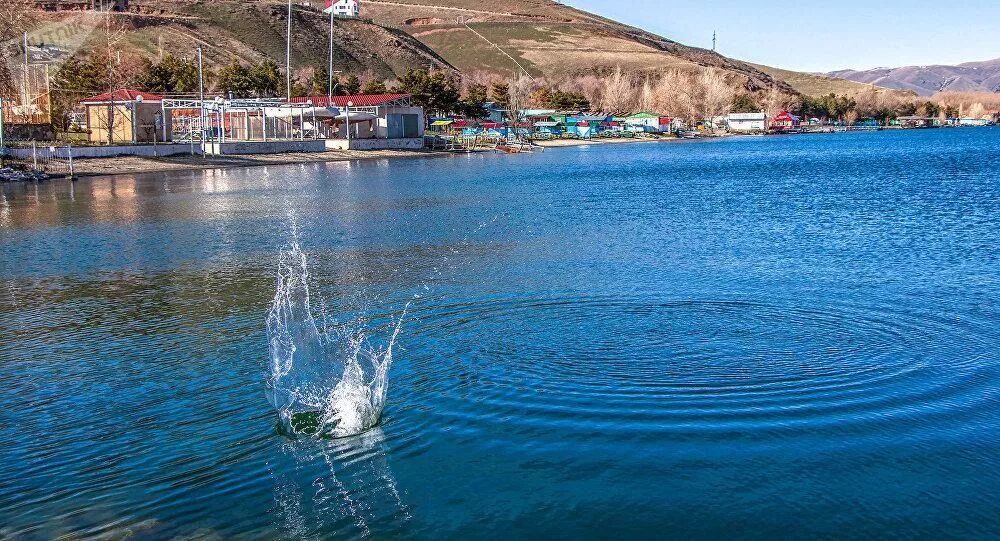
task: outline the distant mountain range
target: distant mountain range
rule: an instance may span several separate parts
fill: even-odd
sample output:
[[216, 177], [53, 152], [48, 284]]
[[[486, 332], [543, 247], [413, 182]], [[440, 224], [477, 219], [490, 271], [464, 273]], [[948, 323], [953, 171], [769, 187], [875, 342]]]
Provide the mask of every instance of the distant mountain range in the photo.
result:
[[843, 70], [830, 72], [825, 75], [834, 77], [896, 89], [913, 91], [922, 96], [929, 96], [940, 91], [963, 91], [1000, 92], [1000, 58], [992, 60], [966, 63], [952, 66], [942, 65], [920, 66], [911, 66], [895, 68], [877, 68], [869, 70]]

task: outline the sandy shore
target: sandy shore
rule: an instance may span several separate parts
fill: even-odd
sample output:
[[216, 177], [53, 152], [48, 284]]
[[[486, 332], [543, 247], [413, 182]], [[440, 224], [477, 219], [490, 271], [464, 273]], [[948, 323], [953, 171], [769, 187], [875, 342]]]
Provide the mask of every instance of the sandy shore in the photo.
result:
[[224, 168], [322, 162], [331, 162], [356, 160], [443, 156], [455, 154], [451, 152], [426, 150], [333, 150], [324, 152], [308, 153], [292, 153], [228, 156], [210, 156], [204, 159], [199, 155], [180, 155], [157, 158], [150, 158], [134, 156], [123, 156], [107, 158], [74, 159], [74, 171], [77, 176], [97, 176], [140, 173]]

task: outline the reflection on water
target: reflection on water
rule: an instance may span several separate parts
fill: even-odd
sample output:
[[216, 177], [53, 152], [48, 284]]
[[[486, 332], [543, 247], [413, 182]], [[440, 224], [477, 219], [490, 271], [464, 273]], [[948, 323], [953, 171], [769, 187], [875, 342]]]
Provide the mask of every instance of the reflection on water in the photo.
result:
[[270, 472], [274, 482], [274, 509], [281, 518], [284, 530], [290, 538], [301, 539], [346, 538], [367, 537], [372, 534], [373, 525], [377, 525], [381, 538], [390, 531], [402, 529], [411, 517], [390, 467], [389, 452], [382, 429], [377, 427], [354, 436], [332, 440], [309, 438], [290, 439], [282, 444], [281, 450], [287, 462], [295, 464], [291, 469]]

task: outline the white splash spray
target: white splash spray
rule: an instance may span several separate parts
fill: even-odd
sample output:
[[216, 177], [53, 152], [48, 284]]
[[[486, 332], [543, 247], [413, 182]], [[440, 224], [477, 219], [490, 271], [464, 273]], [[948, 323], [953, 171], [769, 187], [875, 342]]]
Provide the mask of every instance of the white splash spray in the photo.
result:
[[270, 353], [270, 372], [267, 382], [268, 399], [277, 410], [285, 428], [293, 431], [332, 437], [343, 437], [358, 434], [376, 425], [380, 419], [386, 402], [388, 387], [388, 373], [392, 360], [392, 351], [409, 304], [395, 323], [388, 344], [383, 347], [372, 346], [362, 324], [354, 331], [338, 325], [329, 330], [324, 320], [319, 328], [310, 305], [309, 278], [307, 259], [296, 241], [291, 249], [280, 254], [275, 295], [267, 317], [267, 331]]

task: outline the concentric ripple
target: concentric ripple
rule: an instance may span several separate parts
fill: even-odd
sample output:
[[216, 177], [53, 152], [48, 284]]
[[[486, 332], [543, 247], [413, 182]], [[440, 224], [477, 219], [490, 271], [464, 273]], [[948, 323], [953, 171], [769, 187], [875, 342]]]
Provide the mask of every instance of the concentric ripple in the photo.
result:
[[887, 305], [831, 305], [823, 307], [706, 300], [654, 300], [638, 297], [569, 297], [492, 299], [429, 308], [414, 315], [414, 335], [435, 337], [435, 344], [409, 345], [415, 351], [443, 350], [438, 355], [416, 358], [410, 368], [420, 379], [404, 392], [435, 395], [452, 403], [437, 410], [451, 413], [454, 423], [472, 425], [487, 420], [512, 423], [515, 428], [541, 427], [604, 432], [633, 431], [729, 432], [743, 428], [788, 429], [884, 422], [977, 407], [989, 398], [978, 377], [991, 353], [988, 322], [953, 319], [942, 315], [893, 310]]

